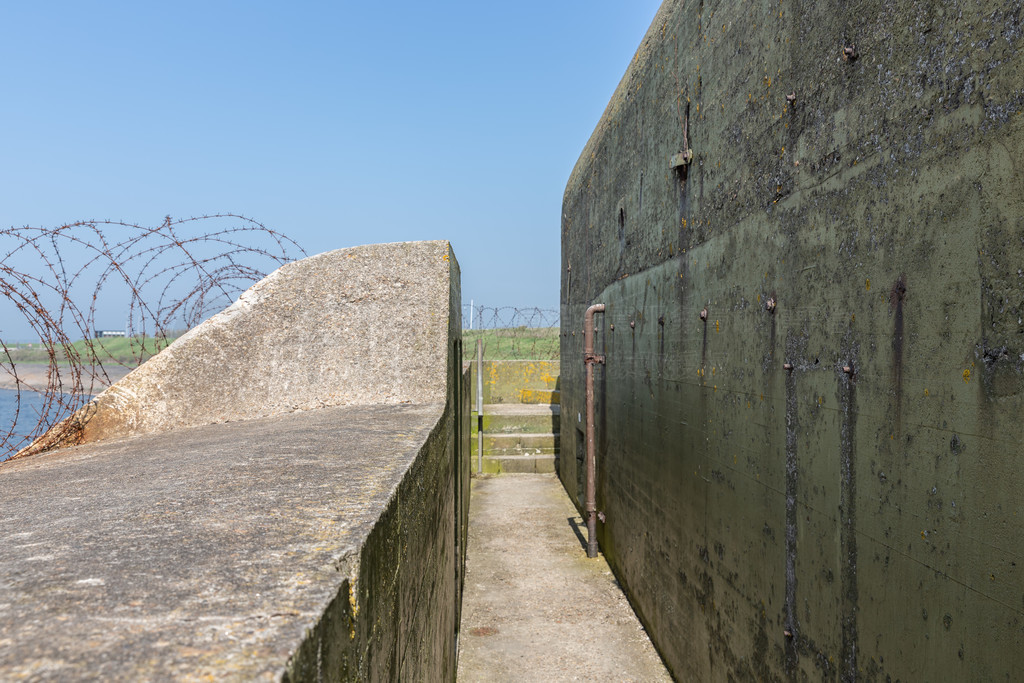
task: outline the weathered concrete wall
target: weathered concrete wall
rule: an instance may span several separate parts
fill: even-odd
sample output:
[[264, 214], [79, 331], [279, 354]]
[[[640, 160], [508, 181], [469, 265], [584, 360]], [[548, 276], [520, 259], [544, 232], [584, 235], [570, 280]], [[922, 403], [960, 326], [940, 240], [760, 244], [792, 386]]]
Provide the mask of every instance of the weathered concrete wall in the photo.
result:
[[559, 403], [559, 361], [529, 360], [506, 360], [488, 361], [484, 360], [483, 365], [483, 400], [485, 404], [514, 403]]
[[[289, 308], [279, 297], [316, 289], [324, 272], [341, 281], [360, 278], [370, 259], [385, 253], [406, 258], [406, 294], [392, 317], [380, 313], [380, 338], [408, 323], [425, 339], [418, 361], [436, 359], [405, 378], [420, 400], [396, 404], [374, 388], [338, 387], [346, 395], [368, 397], [365, 404], [327, 407], [100, 441], [9, 461], [0, 468], [0, 548], [0, 679], [241, 680], [454, 680], [468, 509], [468, 387], [463, 384], [458, 266], [447, 242], [367, 247], [314, 257], [313, 269], [298, 262], [291, 271], [296, 287], [259, 301], [271, 308]], [[313, 351], [328, 348], [332, 319], [324, 318], [328, 331], [305, 327], [311, 381], [318, 382]], [[218, 366], [229, 377], [252, 359], [223, 351], [231, 367]], [[386, 290], [380, 298], [368, 293], [357, 305], [389, 307], [393, 302]], [[382, 287], [387, 290], [395, 263], [380, 263]], [[158, 396], [186, 395], [184, 388], [163, 386]], [[272, 403], [286, 390], [304, 391], [293, 384], [276, 388]], [[321, 298], [313, 304], [327, 310], [334, 304]], [[272, 351], [253, 348], [253, 357], [264, 357]], [[294, 307], [311, 305], [307, 298], [297, 298]], [[223, 339], [237, 338], [230, 329], [222, 329]]]
[[[445, 392], [445, 343], [449, 321], [443, 313], [448, 289], [447, 272], [435, 266], [449, 258], [447, 242], [412, 242], [362, 246], [325, 253], [283, 266], [244, 293], [236, 303], [176, 340], [173, 344], [100, 395], [32, 451], [57, 440], [83, 442], [205, 424], [257, 418], [338, 405], [433, 402]], [[410, 303], [426, 295], [436, 288], [425, 314]], [[70, 435], [58, 433], [73, 425]]]
[[[1019, 511], [1024, 435], [1024, 191], [1024, 64], [1021, 2], [665, 2], [569, 180], [563, 206], [562, 313], [562, 479], [570, 493], [581, 498], [583, 387], [582, 316], [589, 303], [606, 303], [597, 344], [608, 363], [597, 370], [598, 505], [608, 521], [599, 528], [603, 548], [669, 665], [682, 680], [1014, 680], [1024, 668], [1024, 516]], [[672, 168], [672, 156], [691, 148], [693, 163]]]
[[441, 423], [430, 435], [361, 548], [358, 564], [289, 660], [284, 681], [342, 680], [346, 681], [423, 680], [454, 680], [457, 664], [457, 635], [460, 622], [468, 513], [468, 459], [453, 460], [458, 452], [450, 440], [456, 434], [453, 423]]

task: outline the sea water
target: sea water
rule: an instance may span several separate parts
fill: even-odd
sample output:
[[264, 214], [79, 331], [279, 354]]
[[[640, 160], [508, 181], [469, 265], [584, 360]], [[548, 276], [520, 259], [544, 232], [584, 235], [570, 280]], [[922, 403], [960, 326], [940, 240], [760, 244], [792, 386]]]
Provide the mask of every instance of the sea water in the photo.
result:
[[[14, 425], [13, 433], [17, 435], [26, 435], [36, 427], [45, 402], [45, 394], [38, 392], [24, 390], [20, 392], [20, 404], [19, 400], [19, 392], [12, 390], [0, 389], [0, 439], [9, 432]], [[6, 447], [0, 447], [0, 462], [14, 453], [6, 452], [10, 447], [28, 445], [21, 443], [21, 439], [12, 435]]]

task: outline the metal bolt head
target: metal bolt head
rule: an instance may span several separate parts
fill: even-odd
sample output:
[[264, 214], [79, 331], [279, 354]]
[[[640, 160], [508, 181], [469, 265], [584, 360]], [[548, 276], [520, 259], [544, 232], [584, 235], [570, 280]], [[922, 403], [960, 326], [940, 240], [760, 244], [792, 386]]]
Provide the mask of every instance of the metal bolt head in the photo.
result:
[[630, 325], [631, 329], [635, 328], [635, 321], [630, 321]]
[[856, 59], [858, 55], [857, 51], [855, 46], [851, 45], [843, 48], [843, 59], [852, 61]]
[[794, 366], [790, 363], [785, 363], [783, 366], [785, 370], [790, 372], [793, 370]]
[[775, 299], [770, 297], [766, 300], [765, 307], [768, 312], [774, 312], [776, 308], [776, 303]]
[[706, 322], [708, 318], [708, 312], [707, 307], [705, 307], [701, 310], [700, 314], [700, 318], [701, 320]]
[[795, 92], [792, 92], [786, 96], [786, 100], [791, 104], [792, 104], [796, 101], [797, 97]]
[[845, 374], [850, 375], [852, 374], [853, 370], [851, 366], [847, 365], [842, 367], [842, 369]]
[[610, 324], [610, 328], [613, 332], [615, 328], [614, 323], [612, 323]]

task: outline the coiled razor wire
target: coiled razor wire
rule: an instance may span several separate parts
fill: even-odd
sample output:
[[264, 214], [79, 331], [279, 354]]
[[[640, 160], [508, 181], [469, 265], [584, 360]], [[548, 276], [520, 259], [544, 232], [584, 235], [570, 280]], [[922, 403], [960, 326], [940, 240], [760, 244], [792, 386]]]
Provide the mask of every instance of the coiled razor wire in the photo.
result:
[[467, 306], [463, 308], [462, 319], [464, 325], [472, 325], [471, 329], [463, 329], [464, 360], [473, 360], [476, 356], [476, 343], [479, 338], [483, 345], [484, 360], [555, 360], [559, 358], [559, 332], [560, 318], [558, 310], [537, 308]]
[[[250, 218], [234, 214], [217, 214], [179, 219], [166, 218], [157, 228], [110, 220], [81, 221], [52, 228], [27, 227], [0, 229], [0, 305], [6, 304], [0, 323], [0, 380], [16, 392], [13, 422], [0, 426], [0, 463], [82, 407], [93, 394], [110, 384], [110, 372], [114, 366], [134, 367], [168, 344], [178, 332], [190, 329], [235, 300], [243, 291], [277, 267], [307, 254], [296, 242]], [[46, 381], [31, 384], [18, 374], [17, 361], [24, 352], [23, 345], [4, 342], [4, 328], [11, 324], [9, 310], [20, 315], [38, 338], [46, 368]], [[120, 301], [125, 317], [125, 334], [129, 341], [131, 359], [114, 358], [97, 339], [93, 339], [98, 305], [108, 311]], [[26, 397], [35, 394], [30, 416]]]

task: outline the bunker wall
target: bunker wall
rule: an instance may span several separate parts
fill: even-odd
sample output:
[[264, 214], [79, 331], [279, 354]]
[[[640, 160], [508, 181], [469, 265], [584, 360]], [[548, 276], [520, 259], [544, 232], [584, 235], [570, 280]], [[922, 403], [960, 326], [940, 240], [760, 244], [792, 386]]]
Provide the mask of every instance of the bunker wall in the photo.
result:
[[681, 680], [839, 680], [1012, 679], [1024, 666], [1024, 518], [1019, 509], [1024, 449], [1024, 169], [1024, 26], [1020, 2], [664, 2], [568, 181], [562, 206], [561, 371], [563, 427], [560, 477], [579, 506], [583, 492], [584, 377], [582, 323], [586, 306], [601, 301], [596, 350], [607, 358], [595, 371], [600, 545], [670, 667]]

